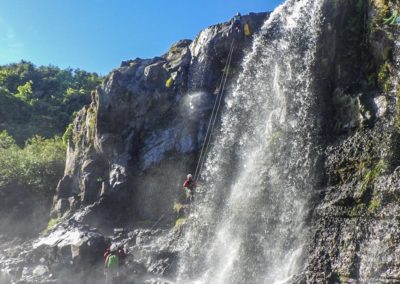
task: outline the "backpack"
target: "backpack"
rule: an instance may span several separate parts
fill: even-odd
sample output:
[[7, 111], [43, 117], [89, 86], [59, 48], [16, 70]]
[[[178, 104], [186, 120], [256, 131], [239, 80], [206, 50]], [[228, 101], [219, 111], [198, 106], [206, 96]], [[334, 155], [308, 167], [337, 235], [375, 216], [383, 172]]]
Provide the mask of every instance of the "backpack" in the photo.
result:
[[114, 268], [118, 267], [119, 263], [119, 259], [117, 255], [113, 254], [112, 254], [108, 256], [106, 267], [109, 268]]

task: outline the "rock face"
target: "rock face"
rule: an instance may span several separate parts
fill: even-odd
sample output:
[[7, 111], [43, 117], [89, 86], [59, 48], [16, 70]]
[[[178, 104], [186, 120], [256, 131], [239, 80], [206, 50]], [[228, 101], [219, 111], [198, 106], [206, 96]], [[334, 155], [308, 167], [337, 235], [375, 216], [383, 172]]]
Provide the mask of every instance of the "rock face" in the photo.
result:
[[[239, 68], [240, 59], [245, 49], [251, 42], [251, 37], [237, 39], [236, 35], [230, 30], [230, 24], [226, 23], [210, 27], [201, 32], [194, 41], [182, 40], [173, 45], [169, 51], [162, 56], [151, 59], [137, 59], [122, 62], [121, 67], [111, 72], [100, 87], [93, 93], [92, 104], [79, 112], [75, 120], [73, 134], [69, 142], [65, 175], [58, 186], [53, 208], [53, 216], [59, 217], [73, 212], [81, 206], [96, 204], [100, 206], [106, 203], [96, 216], [104, 223], [111, 220], [113, 225], [136, 219], [156, 219], [164, 213], [171, 211], [174, 200], [182, 194], [181, 185], [187, 173], [194, 170], [196, 158], [205, 136], [209, 116], [224, 72], [230, 72], [233, 79]], [[242, 19], [248, 21], [253, 32], [257, 31], [267, 17], [267, 13], [245, 15]], [[233, 39], [235, 47], [230, 70], [224, 70]]]
[[309, 283], [400, 283], [400, 272], [398, 252], [400, 227], [397, 220], [400, 212], [398, 203], [399, 193], [399, 164], [398, 153], [399, 136], [398, 123], [399, 119], [397, 82], [398, 72], [398, 44], [392, 40], [399, 37], [397, 31], [382, 24], [382, 17], [398, 8], [397, 4], [378, 1], [356, 5], [347, 1], [328, 1], [325, 9], [326, 21], [321, 38], [320, 61], [321, 83], [325, 80], [326, 92], [321, 99], [322, 119], [326, 128], [321, 138], [324, 166], [320, 168], [321, 183], [315, 195], [315, 207], [310, 225], [313, 229], [308, 258], [308, 265], [302, 281]]
[[32, 241], [27, 241], [22, 244], [18, 245], [18, 242], [13, 243], [9, 243], [1, 241], [1, 247], [2, 251], [0, 255], [2, 272], [13, 281], [20, 280], [16, 283], [82, 283], [86, 281], [93, 284], [97, 281], [101, 281], [103, 277], [101, 268], [101, 261], [106, 247], [106, 241], [103, 235], [96, 230], [74, 222], [71, 222], [62, 224], [51, 230], [45, 236]]

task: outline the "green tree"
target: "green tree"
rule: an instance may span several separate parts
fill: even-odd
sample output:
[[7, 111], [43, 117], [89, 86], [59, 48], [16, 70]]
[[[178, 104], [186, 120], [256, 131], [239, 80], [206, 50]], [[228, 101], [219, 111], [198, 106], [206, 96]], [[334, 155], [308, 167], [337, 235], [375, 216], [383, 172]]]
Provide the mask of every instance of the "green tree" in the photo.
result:
[[24, 147], [20, 147], [6, 131], [0, 132], [0, 213], [2, 217], [0, 220], [0, 231], [14, 237], [16, 235], [31, 235], [37, 233], [43, 229], [47, 223], [50, 209], [57, 184], [63, 174], [65, 162], [65, 148], [60, 137], [48, 139], [36, 136], [28, 140]]
[[48, 192], [51, 197], [57, 185], [58, 180], [62, 177], [65, 164], [66, 149], [60, 137], [45, 139], [39, 136], [36, 136], [28, 140], [23, 148], [18, 146], [13, 139], [6, 131], [0, 132], [0, 191], [7, 186], [21, 186], [29, 189], [33, 192], [44, 191]]
[[28, 97], [32, 94], [32, 86], [33, 82], [31, 80], [22, 85], [18, 86], [17, 88], [18, 92], [15, 95], [15, 97], [21, 100], [26, 103], [31, 104], [32, 104], [32, 100]]
[[1, 131], [0, 134], [0, 150], [5, 150], [10, 148], [14, 146], [15, 145], [15, 141], [12, 136], [9, 135], [7, 131]]
[[97, 74], [78, 69], [61, 69], [55, 66], [41, 66], [37, 67], [31, 63], [26, 61], [22, 61], [18, 63], [0, 66], [0, 130], [7, 130], [15, 139], [20, 146], [23, 146], [26, 140], [36, 134], [48, 138], [58, 135], [61, 136], [69, 124], [75, 118], [73, 114], [91, 101], [91, 92], [100, 84], [102, 77]]

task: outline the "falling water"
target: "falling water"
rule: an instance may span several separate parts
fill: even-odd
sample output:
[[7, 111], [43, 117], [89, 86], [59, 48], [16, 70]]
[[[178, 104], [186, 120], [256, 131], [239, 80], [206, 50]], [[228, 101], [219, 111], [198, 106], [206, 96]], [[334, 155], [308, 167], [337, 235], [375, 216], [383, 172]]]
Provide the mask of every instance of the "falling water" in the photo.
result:
[[182, 243], [182, 252], [177, 283], [283, 283], [302, 270], [304, 264], [303, 253], [308, 231], [304, 223], [308, 213], [308, 203], [312, 187], [315, 150], [315, 140], [318, 130], [314, 116], [315, 100], [312, 94], [312, 71], [321, 21], [322, 0], [289, 0], [273, 12], [254, 41], [252, 50], [243, 61], [243, 68], [233, 92], [226, 97], [221, 125], [207, 159], [200, 187], [204, 192], [199, 194], [191, 213]]

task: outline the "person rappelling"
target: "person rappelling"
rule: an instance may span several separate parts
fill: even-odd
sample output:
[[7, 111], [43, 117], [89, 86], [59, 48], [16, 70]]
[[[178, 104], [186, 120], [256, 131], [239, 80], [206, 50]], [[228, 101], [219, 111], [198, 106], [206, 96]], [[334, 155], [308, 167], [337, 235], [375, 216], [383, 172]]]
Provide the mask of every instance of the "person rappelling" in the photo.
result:
[[194, 198], [194, 194], [196, 186], [196, 184], [194, 180], [192, 175], [188, 173], [187, 178], [184, 183], [183, 186], [186, 192], [187, 198], [190, 201], [188, 202], [193, 202]]

